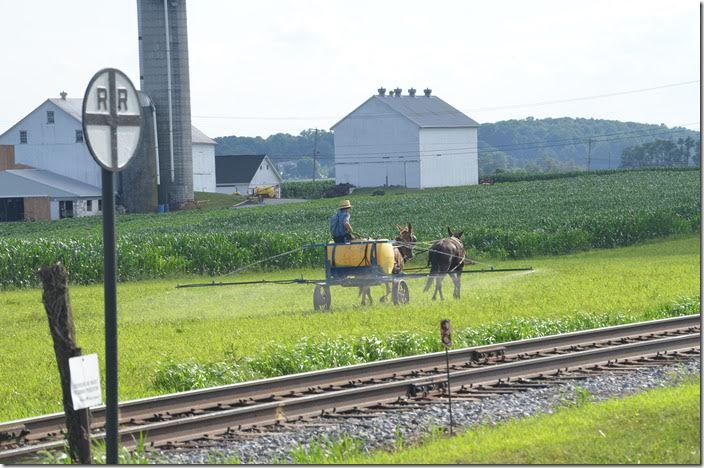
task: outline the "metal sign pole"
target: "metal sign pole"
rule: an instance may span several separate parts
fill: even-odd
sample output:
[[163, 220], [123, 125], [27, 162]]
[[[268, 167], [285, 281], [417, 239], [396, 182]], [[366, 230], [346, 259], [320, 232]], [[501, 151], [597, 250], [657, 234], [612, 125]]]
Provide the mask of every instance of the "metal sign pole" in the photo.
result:
[[142, 125], [144, 120], [139, 93], [126, 75], [118, 69], [106, 68], [96, 73], [90, 81], [84, 96], [82, 114], [83, 133], [89, 150], [94, 159], [102, 169], [102, 197], [104, 268], [104, 295], [106, 394], [106, 464], [117, 464], [119, 439], [118, 426], [118, 380], [116, 274], [117, 263], [115, 225], [115, 192], [114, 173], [124, 169], [134, 155], [142, 140]]
[[453, 418], [452, 414], [451, 391], [450, 373], [449, 358], [449, 351], [447, 347], [445, 348], [446, 360], [447, 383], [448, 401], [449, 414], [450, 424], [450, 436], [454, 435], [453, 434]]
[[452, 437], [453, 434], [453, 419], [452, 415], [451, 392], [450, 370], [449, 361], [449, 349], [452, 345], [451, 330], [451, 321], [446, 319], [441, 321], [440, 325], [441, 337], [441, 342], [445, 348], [446, 364], [447, 386], [449, 414], [449, 432]]
[[106, 402], [106, 464], [118, 464], [118, 377], [117, 338], [116, 278], [115, 212], [114, 179], [114, 173], [102, 168], [103, 231], [104, 247], [104, 298], [105, 310], [104, 314], [105, 326]]

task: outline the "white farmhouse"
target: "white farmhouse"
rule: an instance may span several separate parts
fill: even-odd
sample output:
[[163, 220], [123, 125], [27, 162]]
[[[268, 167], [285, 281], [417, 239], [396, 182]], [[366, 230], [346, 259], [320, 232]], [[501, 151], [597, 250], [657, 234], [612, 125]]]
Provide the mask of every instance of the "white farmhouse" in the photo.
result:
[[238, 193], [245, 196], [253, 194], [257, 186], [274, 186], [276, 198], [280, 198], [282, 177], [268, 156], [263, 154], [258, 155], [220, 155], [215, 157], [216, 163], [217, 192], [228, 194]]
[[[0, 145], [15, 145], [15, 163], [49, 171], [100, 188], [101, 186], [101, 174], [100, 167], [93, 159], [84, 140], [82, 128], [82, 99], [66, 98], [66, 93], [61, 93], [61, 98], [57, 99], [52, 98], [48, 99], [0, 136]], [[194, 190], [199, 191], [215, 192], [215, 170], [214, 151], [216, 142], [196, 128], [192, 127]]]
[[478, 183], [477, 135], [479, 124], [438, 97], [431, 95], [431, 89], [424, 90], [424, 95], [416, 96], [415, 89], [408, 89], [408, 95], [401, 95], [401, 89], [397, 88], [386, 96], [386, 89], [380, 88], [377, 95], [372, 96], [331, 128], [334, 132], [335, 162], [336, 183], [350, 183], [359, 187], [398, 186], [417, 188], [470, 185]]

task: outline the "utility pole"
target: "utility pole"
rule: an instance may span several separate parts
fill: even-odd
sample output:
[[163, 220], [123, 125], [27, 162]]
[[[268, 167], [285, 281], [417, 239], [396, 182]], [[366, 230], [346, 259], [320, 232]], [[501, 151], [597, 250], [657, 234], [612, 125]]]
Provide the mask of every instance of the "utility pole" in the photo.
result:
[[611, 168], [611, 151], [609, 151], [609, 171]]
[[590, 137], [588, 140], [588, 154], [587, 171], [589, 172], [591, 169], [591, 156], [592, 140]]
[[315, 132], [314, 141], [313, 162], [313, 181], [317, 180], [316, 179], [316, 166], [317, 146], [317, 140], [318, 130], [316, 127]]

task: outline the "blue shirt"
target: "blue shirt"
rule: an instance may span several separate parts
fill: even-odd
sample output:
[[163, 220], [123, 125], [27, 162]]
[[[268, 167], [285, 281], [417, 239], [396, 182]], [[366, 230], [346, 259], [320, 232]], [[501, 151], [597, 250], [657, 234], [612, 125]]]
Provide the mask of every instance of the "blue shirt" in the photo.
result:
[[348, 234], [344, 226], [345, 222], [349, 222], [350, 218], [349, 211], [339, 210], [330, 218], [330, 232], [333, 237], [339, 237]]

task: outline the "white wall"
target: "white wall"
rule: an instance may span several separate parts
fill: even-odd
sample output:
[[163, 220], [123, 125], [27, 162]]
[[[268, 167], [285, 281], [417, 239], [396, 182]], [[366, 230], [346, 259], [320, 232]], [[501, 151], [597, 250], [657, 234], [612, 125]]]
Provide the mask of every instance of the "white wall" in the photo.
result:
[[91, 199], [91, 208], [90, 212], [87, 208], [88, 203], [88, 199], [78, 199], [74, 201], [74, 216], [76, 217], [95, 216], [103, 213], [98, 209], [99, 205], [99, 199]]
[[280, 197], [280, 187], [281, 182], [275, 171], [272, 163], [268, 158], [264, 158], [258, 169], [255, 173], [249, 185], [249, 193], [253, 193], [255, 188], [258, 186], [270, 186], [272, 185], [277, 187], [277, 193]]
[[60, 215], [59, 206], [59, 201], [57, 200], [50, 200], [50, 218], [51, 220], [55, 220], [59, 219]]
[[215, 166], [215, 157], [214, 153], [215, 145], [194, 143], [192, 147], [193, 149], [193, 185], [194, 191], [209, 192], [216, 192]]
[[477, 128], [421, 128], [419, 135], [419, 144], [421, 160], [421, 188], [450, 186], [473, 185], [478, 184]]
[[418, 170], [418, 126], [390, 109], [387, 105], [375, 99], [371, 99], [363, 104], [352, 114], [334, 128], [335, 164], [336, 183], [350, 183], [359, 187], [374, 187], [386, 185], [405, 185], [416, 188], [421, 186]]
[[[39, 169], [43, 169], [81, 181], [97, 187], [101, 187], [101, 175], [100, 168], [89, 153], [85, 142], [76, 142], [75, 130], [82, 130], [81, 123], [48, 100], [34, 112], [30, 114], [5, 135], [0, 138], [0, 144], [10, 144], [15, 145], [15, 161], [19, 164], [25, 164]], [[27, 130], [28, 144], [20, 144], [20, 130]], [[54, 124], [47, 124], [47, 111], [54, 111]]]
[[238, 192], [242, 195], [248, 195], [249, 184], [245, 183], [241, 183], [243, 184], [229, 185], [226, 186], [222, 185], [216, 187], [216, 193], [231, 194]]

